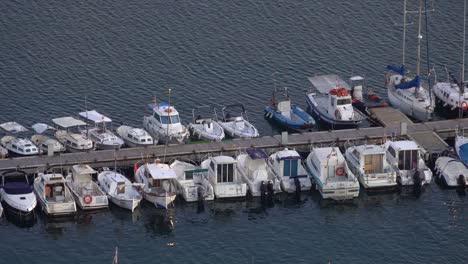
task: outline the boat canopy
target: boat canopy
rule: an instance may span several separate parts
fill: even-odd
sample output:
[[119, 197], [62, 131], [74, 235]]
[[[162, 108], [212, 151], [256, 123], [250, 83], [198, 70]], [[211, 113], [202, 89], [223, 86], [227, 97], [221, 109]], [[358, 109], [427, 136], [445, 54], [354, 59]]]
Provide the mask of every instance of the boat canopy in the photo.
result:
[[169, 167], [169, 165], [161, 163], [154, 163], [152, 164], [147, 164], [146, 166], [147, 170], [150, 174], [153, 179], [173, 179], [177, 178], [177, 176], [174, 170]]
[[406, 73], [406, 69], [404, 65], [398, 66], [392, 64], [388, 64], [390, 65], [387, 65], [387, 69], [395, 72], [401, 75], [404, 75]]
[[249, 148], [245, 150], [249, 156], [252, 160], [263, 159], [268, 159], [268, 155], [266, 154], [264, 150], [255, 148]]
[[11, 182], [9, 183], [8, 183], [3, 186], [3, 190], [8, 194], [17, 195], [23, 194], [27, 194], [32, 192], [32, 189], [30, 185], [26, 183], [20, 182]]
[[16, 122], [5, 122], [7, 123], [0, 124], [0, 127], [7, 131], [11, 133], [17, 133], [27, 131], [29, 130], [25, 128], [25, 127], [21, 125]]
[[351, 89], [348, 83], [347, 83], [343, 80], [338, 75], [334, 74], [329, 74], [325, 75], [321, 75], [307, 78], [311, 83], [320, 93], [325, 94], [329, 93], [329, 91], [338, 87], [341, 87], [346, 89], [347, 90], [351, 90]]
[[101, 114], [95, 110], [91, 110], [91, 111], [80, 112], [79, 115], [95, 123], [97, 123], [111, 122], [113, 121], [109, 118]]
[[47, 130], [49, 129], [53, 130], [54, 128], [44, 123], [37, 123], [31, 126], [36, 133], [41, 134]]
[[79, 175], [91, 174], [98, 173], [95, 170], [88, 165], [74, 165], [72, 168], [74, 172], [75, 173]]
[[53, 123], [61, 127], [66, 128], [77, 126], [82, 126], [86, 125], [86, 123], [82, 121], [72, 117], [60, 117], [62, 118], [58, 118], [52, 119]]
[[414, 87], [420, 87], [420, 78], [417, 74], [412, 80], [407, 82], [403, 82], [395, 86], [396, 89], [408, 89]]

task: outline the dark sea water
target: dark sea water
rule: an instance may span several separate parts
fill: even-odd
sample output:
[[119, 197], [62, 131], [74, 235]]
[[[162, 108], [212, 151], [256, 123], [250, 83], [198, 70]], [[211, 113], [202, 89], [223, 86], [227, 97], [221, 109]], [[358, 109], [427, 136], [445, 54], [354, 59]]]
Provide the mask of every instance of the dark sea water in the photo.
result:
[[[193, 106], [205, 104], [216, 106], [238, 102], [244, 103], [249, 112], [249, 118], [259, 129], [261, 134], [270, 134], [275, 131], [263, 118], [263, 108], [269, 101], [275, 78], [278, 87], [288, 87], [293, 100], [305, 108], [304, 91], [310, 88], [306, 76], [323, 73], [337, 73], [347, 78], [354, 74], [366, 75], [371, 87], [384, 97], [383, 80], [387, 63], [401, 63], [401, 29], [402, 1], [345, 0], [289, 1], [208, 1], [204, 0], [134, 1], [44, 1], [0, 1], [0, 84], [1, 122], [16, 120], [27, 125], [65, 115], [75, 115], [85, 108], [85, 96], [89, 108], [94, 108], [120, 122], [141, 125], [142, 117], [148, 110], [144, 107], [155, 96], [165, 101], [168, 89], [172, 89], [172, 100], [180, 112], [183, 120], [188, 124]], [[317, 193], [303, 194], [299, 203], [292, 197], [279, 197], [273, 206], [265, 208], [256, 201], [207, 203], [202, 211], [194, 204], [177, 203], [177, 207], [166, 213], [146, 204], [134, 214], [113, 207], [107, 212], [79, 216], [77, 220], [55, 223], [41, 217], [30, 227], [19, 227], [3, 218], [0, 222], [0, 263], [111, 263], [115, 246], [119, 247], [121, 263], [325, 263], [330, 259], [335, 263], [467, 263], [468, 197], [458, 195], [454, 190], [443, 190], [433, 184], [417, 197], [409, 189], [399, 193], [372, 195], [363, 194], [351, 204], [326, 203], [320, 200]], [[442, 79], [444, 64], [453, 72], [458, 72], [461, 62], [463, 0], [447, 0], [434, 2], [435, 12], [429, 14], [431, 66], [435, 66]], [[407, 66], [414, 71], [417, 16], [411, 14], [408, 19], [415, 24], [408, 27]], [[171, 230], [166, 221], [169, 214], [174, 217], [175, 227]], [[415, 10], [415, 1], [409, 1], [409, 8]], [[424, 49], [423, 70], [427, 70]]]

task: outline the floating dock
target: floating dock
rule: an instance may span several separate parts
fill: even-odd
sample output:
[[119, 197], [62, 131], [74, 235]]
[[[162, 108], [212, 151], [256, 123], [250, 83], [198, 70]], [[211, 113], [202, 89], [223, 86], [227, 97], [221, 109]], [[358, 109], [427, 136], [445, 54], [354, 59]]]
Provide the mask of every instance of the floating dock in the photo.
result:
[[269, 152], [285, 148], [294, 148], [300, 151], [308, 151], [314, 146], [322, 146], [329, 145], [344, 146], [348, 143], [358, 144], [371, 143], [381, 143], [384, 137], [388, 138], [395, 137], [407, 137], [417, 141], [428, 154], [437, 154], [450, 148], [443, 140], [455, 136], [457, 128], [468, 129], [468, 118], [464, 119], [436, 121], [421, 123], [414, 123], [398, 111], [390, 107], [374, 109], [373, 112], [379, 121], [386, 123], [382, 126], [376, 127], [288, 134], [267, 136], [251, 139], [236, 139], [219, 142], [209, 142], [179, 145], [157, 145], [148, 147], [124, 148], [119, 150], [95, 151], [76, 153], [57, 154], [53, 156], [44, 155], [40, 156], [9, 158], [0, 160], [0, 171], [20, 169], [30, 173], [50, 167], [67, 167], [77, 164], [89, 164], [94, 167], [113, 166], [115, 161], [121, 166], [126, 165], [130, 166], [143, 159], [153, 159], [158, 158], [165, 162], [178, 158], [182, 159], [201, 160], [208, 155], [216, 155], [220, 154], [231, 155], [236, 155], [244, 149], [251, 147], [262, 148]]

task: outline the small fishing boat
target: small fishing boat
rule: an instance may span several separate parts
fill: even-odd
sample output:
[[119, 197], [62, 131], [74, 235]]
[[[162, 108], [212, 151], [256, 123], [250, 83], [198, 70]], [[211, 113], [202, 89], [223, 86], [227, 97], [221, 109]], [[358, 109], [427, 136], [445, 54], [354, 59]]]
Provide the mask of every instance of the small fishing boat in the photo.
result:
[[[232, 104], [222, 108], [222, 117], [221, 121], [218, 121], [219, 125], [223, 128], [225, 133], [231, 137], [238, 138], [253, 138], [259, 136], [258, 130], [248, 121], [246, 111], [242, 104]], [[240, 114], [234, 114], [233, 110], [238, 108], [240, 108]]]
[[66, 178], [67, 184], [73, 195], [78, 206], [83, 210], [91, 210], [104, 209], [108, 207], [108, 199], [106, 195], [93, 180], [92, 175], [95, 175], [97, 172], [88, 165], [73, 165], [70, 173]]
[[174, 160], [170, 165], [170, 166], [175, 172], [177, 176], [177, 181], [178, 193], [188, 202], [193, 202], [203, 200], [214, 200], [214, 190], [208, 179], [208, 169], [202, 169], [198, 166], [191, 163], [178, 160]]
[[276, 91], [274, 91], [272, 97], [270, 106], [265, 107], [265, 117], [272, 120], [289, 129], [294, 130], [306, 130], [312, 128], [315, 124], [315, 120], [305, 111], [301, 108], [295, 104], [292, 104], [287, 90], [285, 88], [285, 99], [277, 102]]
[[112, 121], [111, 119], [99, 113], [95, 109], [90, 111], [81, 112], [78, 114], [88, 121], [94, 122], [94, 127], [90, 128], [87, 127], [81, 131], [82, 135], [90, 139], [94, 142], [96, 148], [104, 150], [113, 149], [120, 149], [123, 144], [123, 140], [115, 135], [111, 130], [112, 129], [107, 129], [106, 123], [111, 123]]
[[387, 152], [387, 160], [396, 172], [398, 185], [413, 185], [420, 186], [431, 183], [432, 173], [425, 163], [421, 155], [421, 150], [415, 141], [407, 140], [402, 140], [400, 141], [387, 141], [385, 144], [385, 148]]
[[177, 143], [181, 144], [188, 141], [189, 132], [180, 120], [179, 114], [175, 107], [163, 102], [156, 103], [148, 104], [148, 107], [153, 111], [152, 115], [144, 116], [143, 121], [143, 128], [156, 140], [163, 143]]
[[22, 218], [27, 218], [34, 217], [34, 210], [37, 204], [37, 200], [34, 194], [33, 190], [30, 185], [26, 174], [21, 172], [17, 172], [21, 175], [10, 175], [2, 174], [2, 182], [0, 188], [0, 200], [4, 208], [6, 213]]
[[229, 198], [236, 198], [245, 197], [247, 192], [247, 187], [246, 183], [243, 183], [242, 180], [238, 174], [237, 163], [235, 159], [231, 157], [227, 156], [218, 156], [214, 157], [209, 157], [200, 164], [203, 169], [208, 169], [208, 178], [211, 184], [214, 188], [215, 197], [218, 199]]
[[119, 173], [115, 170], [113, 171], [106, 167], [104, 167], [102, 172], [99, 173], [97, 177], [98, 179], [99, 185], [103, 191], [107, 194], [108, 199], [116, 205], [125, 209], [132, 210], [130, 211], [134, 212], [135, 208], [141, 203], [142, 197], [138, 190], [143, 189], [143, 184], [133, 183], [129, 180], [123, 175]]
[[375, 108], [386, 107], [389, 105], [382, 99], [371, 89], [362, 90], [365, 85], [365, 79], [360, 76], [354, 76], [350, 78], [351, 87], [352, 103], [353, 107], [363, 113], [369, 116], [371, 115], [369, 109]]
[[310, 92], [306, 94], [306, 99], [315, 120], [319, 120], [324, 124], [333, 128], [343, 128], [356, 127], [366, 119], [365, 115], [353, 107], [352, 102], [352, 98], [348, 92], [349, 88], [348, 84], [336, 75], [333, 74], [310, 77], [308, 78], [312, 85], [316, 90], [318, 92]]
[[161, 163], [158, 159], [153, 163], [146, 163], [137, 169], [135, 176], [135, 182], [144, 184], [143, 191], [143, 197], [148, 201], [152, 203], [157, 207], [161, 207], [166, 209], [172, 204], [176, 197], [177, 193], [176, 181], [177, 177], [175, 171], [167, 164]]
[[344, 157], [338, 147], [325, 147], [323, 148], [313, 148], [306, 160], [306, 166], [313, 178], [317, 188], [319, 191], [323, 199], [343, 200], [352, 199], [359, 196], [359, 191], [360, 189], [358, 180], [349, 168]]
[[363, 187], [367, 189], [388, 188], [397, 186], [396, 174], [391, 165], [387, 162], [385, 149], [383, 146], [373, 145], [361, 145], [359, 146], [353, 146], [348, 148], [345, 153], [345, 157], [352, 173], [356, 176]]
[[1, 145], [11, 153], [15, 155], [26, 156], [36, 155], [39, 154], [39, 150], [36, 145], [29, 140], [30, 139], [16, 137], [14, 135], [19, 133], [29, 131], [25, 127], [21, 125], [16, 122], [7, 122], [0, 125], [4, 130], [12, 135], [7, 135], [1, 138], [0, 141]]
[[466, 183], [468, 180], [468, 168], [460, 161], [450, 157], [440, 157], [436, 160], [434, 169], [436, 174], [436, 181], [448, 187], [466, 187]]
[[157, 141], [154, 141], [152, 137], [145, 130], [140, 128], [136, 128], [129, 126], [121, 125], [123, 126], [118, 127], [116, 131], [119, 136], [124, 140], [125, 144], [129, 146], [130, 147], [136, 147], [149, 146], [157, 144]]
[[209, 108], [209, 106], [202, 106], [196, 108], [192, 110], [192, 114], [193, 118], [191, 123], [187, 126], [193, 138], [209, 140], [210, 141], [219, 141], [223, 140], [225, 136], [224, 129], [212, 118], [204, 117], [200, 114], [200, 110], [204, 108]]
[[53, 153], [57, 153], [64, 152], [66, 149], [64, 145], [57, 140], [43, 134], [45, 132], [48, 130], [54, 130], [54, 128], [46, 124], [42, 123], [37, 123], [32, 126], [33, 130], [37, 133], [31, 137], [31, 141], [37, 146], [42, 153], [48, 153], [49, 151], [49, 147]]
[[455, 150], [460, 160], [464, 165], [468, 167], [468, 137], [466, 137], [462, 135], [457, 135], [455, 138]]
[[77, 212], [77, 208], [72, 193], [66, 185], [66, 181], [62, 174], [54, 173], [46, 174], [42, 173], [38, 173], [34, 181], [33, 187], [37, 198], [45, 214], [49, 216], [62, 216], [75, 214]]
[[268, 161], [268, 155], [262, 149], [252, 148], [248, 148], [244, 153], [237, 156], [237, 169], [244, 182], [247, 183], [249, 193], [255, 197], [261, 196], [263, 197], [270, 196], [270, 197], [277, 193], [281, 192], [280, 182], [274, 173], [270, 173]]
[[93, 143], [90, 139], [85, 136], [81, 134], [80, 126], [84, 126], [87, 124], [82, 121], [71, 117], [62, 117], [53, 119], [52, 118], [53, 123], [57, 126], [57, 131], [56, 129], [55, 136], [58, 141], [64, 145], [68, 151], [73, 152], [81, 152], [88, 151], [93, 149]]
[[302, 158], [296, 150], [291, 150], [286, 148], [270, 155], [269, 161], [270, 165], [269, 168], [271, 174], [275, 175], [280, 183], [281, 189], [285, 192], [291, 193], [299, 191], [309, 191], [312, 185], [308, 174], [302, 163]]

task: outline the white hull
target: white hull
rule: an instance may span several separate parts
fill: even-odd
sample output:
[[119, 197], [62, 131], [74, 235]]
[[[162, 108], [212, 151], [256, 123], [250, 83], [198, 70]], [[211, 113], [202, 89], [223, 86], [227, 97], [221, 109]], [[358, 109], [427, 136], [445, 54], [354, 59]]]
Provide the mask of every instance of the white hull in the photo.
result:
[[[8, 194], [2, 189], [0, 189], [0, 193], [1, 201], [4, 203], [16, 213], [16, 214], [21, 215], [28, 215], [32, 213], [37, 205], [37, 200], [33, 192], [26, 194]], [[23, 200], [22, 197], [26, 197]]]
[[[108, 201], [107, 197], [103, 192], [99, 190], [102, 193], [99, 195], [89, 195], [92, 197], [91, 202], [86, 202], [89, 201], [86, 194], [82, 194], [83, 190], [75, 189], [73, 185], [75, 184], [68, 182], [67, 181], [67, 185], [73, 195], [74, 198], [77, 205], [83, 210], [93, 210], [104, 209], [108, 208]], [[99, 189], [96, 184], [95, 188]], [[69, 179], [69, 177], [66, 178]]]
[[166, 195], [155, 195], [150, 192], [144, 191], [143, 193], [143, 197], [149, 202], [153, 204], [157, 207], [163, 208], [165, 209], [169, 208], [170, 204], [171, 206], [176, 197], [176, 193], [166, 193]]
[[254, 138], [259, 136], [259, 134], [256, 128], [246, 120], [245, 120], [240, 121], [220, 122], [218, 122], [220, 126], [224, 129], [225, 134], [226, 134], [234, 138]]
[[215, 195], [217, 199], [238, 198], [246, 197], [247, 191], [247, 185], [244, 183], [238, 183], [240, 184], [234, 183], [218, 183], [214, 185], [214, 189]]
[[[175, 143], [180, 144], [185, 143], [188, 139], [189, 134], [187, 130], [186, 130], [184, 126], [180, 125], [180, 131], [176, 131], [162, 127], [154, 125], [155, 121], [149, 121], [155, 118], [151, 116], [145, 116], [143, 122], [143, 128], [152, 136], [154, 140], [157, 140], [162, 143]], [[153, 124], [150, 123], [153, 122]]]
[[[285, 192], [289, 193], [293, 193], [296, 192], [296, 187], [295, 183], [294, 178], [284, 177], [282, 177], [281, 182], [281, 189]], [[305, 178], [298, 178], [300, 182], [301, 187], [301, 191], [310, 191], [312, 186], [311, 180], [309, 178], [303, 177]]]
[[42, 209], [45, 214], [49, 216], [61, 216], [72, 215], [76, 213], [77, 211], [76, 205], [74, 201], [73, 202], [55, 203], [49, 203], [43, 199], [41, 197], [38, 193], [36, 193], [37, 199], [38, 199]]
[[211, 130], [206, 127], [207, 124], [190, 124], [188, 129], [192, 132], [192, 136], [197, 138], [200, 139], [204, 139], [206, 140], [219, 142], [225, 138], [224, 130], [223, 129], [218, 123], [212, 122], [211, 125], [212, 126]]
[[[214, 200], [214, 192], [212, 186], [207, 186], [188, 184], [181, 183], [177, 180], [178, 192], [183, 197], [186, 202], [195, 202], [199, 200], [199, 194], [204, 194], [203, 200], [205, 200], [209, 201]], [[198, 188], [202, 188], [201, 192]], [[210, 190], [205, 190], [208, 188]]]
[[439, 179], [449, 187], [462, 187], [466, 186], [466, 182], [468, 182], [468, 168], [465, 167], [462, 162], [449, 157], [439, 157], [436, 161], [434, 169], [436, 174]]
[[133, 212], [140, 203], [141, 200], [137, 199], [119, 199], [118, 197], [114, 197], [110, 195], [108, 195], [108, 197], [111, 201], [114, 204], [122, 208], [129, 210]]

